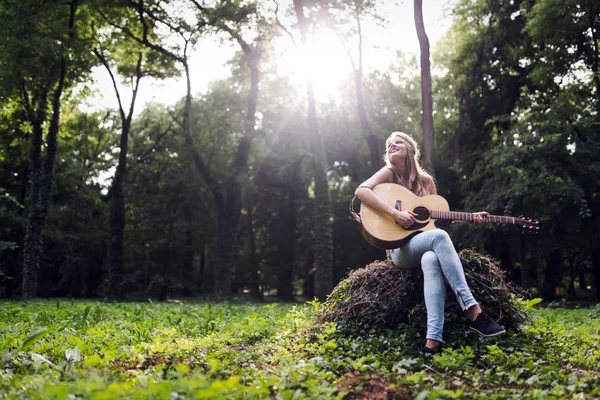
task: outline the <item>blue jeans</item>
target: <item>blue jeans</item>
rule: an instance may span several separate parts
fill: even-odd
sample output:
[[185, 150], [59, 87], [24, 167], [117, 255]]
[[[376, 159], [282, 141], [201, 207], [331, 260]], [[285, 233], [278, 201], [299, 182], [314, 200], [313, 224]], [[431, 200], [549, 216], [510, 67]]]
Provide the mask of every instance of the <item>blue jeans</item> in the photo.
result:
[[424, 279], [424, 295], [427, 312], [427, 339], [432, 339], [443, 342], [444, 309], [446, 292], [444, 278], [445, 278], [456, 297], [462, 309], [466, 310], [477, 303], [467, 284], [461, 262], [447, 232], [440, 229], [433, 229], [416, 235], [400, 248], [391, 250], [390, 255], [393, 262], [398, 266], [409, 268], [415, 268], [420, 265], [423, 271]]

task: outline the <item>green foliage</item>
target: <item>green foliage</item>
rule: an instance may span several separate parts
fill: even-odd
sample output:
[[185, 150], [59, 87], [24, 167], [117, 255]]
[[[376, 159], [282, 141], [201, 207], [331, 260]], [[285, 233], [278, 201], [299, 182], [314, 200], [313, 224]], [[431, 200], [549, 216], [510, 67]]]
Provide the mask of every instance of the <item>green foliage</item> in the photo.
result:
[[6, 398], [59, 398], [74, 397], [93, 399], [116, 397], [170, 399], [176, 393], [178, 398], [302, 398], [323, 399], [367, 397], [381, 391], [392, 397], [431, 398], [588, 398], [598, 396], [597, 377], [600, 372], [600, 320], [588, 316], [590, 309], [540, 309], [534, 311], [535, 322], [522, 332], [494, 340], [481, 338], [468, 345], [459, 337], [448, 342], [441, 354], [423, 358], [418, 352], [422, 341], [411, 331], [369, 330], [342, 333], [330, 324], [311, 329], [314, 323], [313, 309], [321, 307], [318, 303], [294, 306], [273, 304], [264, 306], [249, 304], [111, 303], [68, 301], [37, 301], [31, 302], [4, 303], [0, 311], [0, 390]]
[[475, 230], [462, 227], [452, 234], [457, 246], [484, 249], [502, 262], [502, 267], [524, 286], [537, 288], [545, 298], [553, 299], [555, 287], [570, 285], [572, 295], [578, 282], [581, 290], [586, 287], [590, 275], [599, 276], [600, 243], [592, 232], [599, 216], [598, 185], [600, 171], [592, 157], [599, 149], [597, 130], [599, 97], [597, 34], [599, 28], [597, 3], [593, 1], [571, 1], [539, 0], [506, 2], [460, 1], [452, 12], [456, 20], [435, 57], [450, 70], [439, 82], [437, 96], [445, 114], [439, 121], [442, 131], [439, 150], [442, 176], [440, 192], [449, 196], [453, 208], [469, 211], [483, 210], [502, 215], [525, 215], [542, 221], [542, 232], [539, 236], [516, 238], [514, 227], [494, 226]]

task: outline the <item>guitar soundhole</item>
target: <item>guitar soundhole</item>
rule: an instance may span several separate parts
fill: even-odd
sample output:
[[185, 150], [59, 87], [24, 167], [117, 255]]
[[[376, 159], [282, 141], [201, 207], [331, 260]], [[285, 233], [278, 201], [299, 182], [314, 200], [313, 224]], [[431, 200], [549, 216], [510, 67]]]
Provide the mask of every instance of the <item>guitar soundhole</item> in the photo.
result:
[[413, 212], [417, 214], [418, 215], [414, 218], [418, 221], [427, 221], [430, 217], [430, 211], [425, 207], [421, 206], [414, 208]]

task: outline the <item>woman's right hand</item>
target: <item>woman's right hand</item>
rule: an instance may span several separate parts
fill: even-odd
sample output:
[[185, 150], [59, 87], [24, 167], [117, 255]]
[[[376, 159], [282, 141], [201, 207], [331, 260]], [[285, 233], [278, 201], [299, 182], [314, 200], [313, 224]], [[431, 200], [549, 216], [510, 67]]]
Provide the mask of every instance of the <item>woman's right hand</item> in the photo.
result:
[[396, 223], [400, 225], [405, 229], [409, 229], [415, 222], [415, 216], [417, 216], [417, 214], [411, 211], [402, 211], [394, 210], [394, 212], [393, 216], [395, 220]]

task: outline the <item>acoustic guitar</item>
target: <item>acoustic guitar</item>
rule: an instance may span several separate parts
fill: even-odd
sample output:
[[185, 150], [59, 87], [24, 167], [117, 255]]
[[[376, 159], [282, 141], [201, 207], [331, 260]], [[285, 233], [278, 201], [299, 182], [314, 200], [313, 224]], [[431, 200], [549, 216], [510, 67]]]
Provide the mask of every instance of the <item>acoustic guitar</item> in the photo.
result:
[[[384, 183], [376, 186], [373, 190], [375, 194], [388, 204], [401, 211], [409, 210], [415, 213], [415, 223], [408, 229], [404, 229], [401, 225], [397, 224], [393, 218], [363, 203], [360, 210], [360, 221], [362, 225], [363, 236], [372, 245], [379, 248], [388, 249], [399, 248], [413, 236], [418, 233], [433, 229], [447, 227], [450, 221], [466, 221], [470, 222], [474, 221], [473, 213], [450, 211], [448, 203], [442, 196], [437, 195], [417, 196], [403, 186], [392, 183]], [[497, 223], [502, 223], [518, 225], [526, 230], [539, 231], [539, 222], [529, 219], [506, 216], [488, 215], [488, 222]]]

